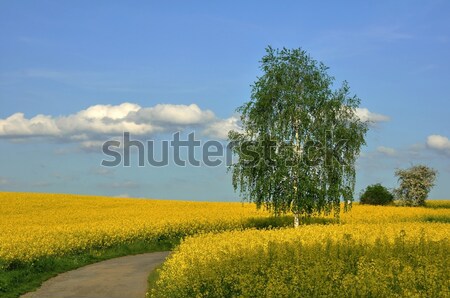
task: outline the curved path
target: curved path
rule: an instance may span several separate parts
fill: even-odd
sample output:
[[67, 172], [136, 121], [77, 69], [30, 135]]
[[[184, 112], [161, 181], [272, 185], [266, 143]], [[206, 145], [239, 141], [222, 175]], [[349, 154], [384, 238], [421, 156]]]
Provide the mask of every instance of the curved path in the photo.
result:
[[147, 279], [149, 274], [153, 269], [164, 261], [170, 252], [156, 252], [116, 258], [88, 265], [75, 270], [63, 273], [43, 283], [41, 287], [36, 291], [25, 294], [20, 298], [117, 298], [144, 298], [147, 290]]

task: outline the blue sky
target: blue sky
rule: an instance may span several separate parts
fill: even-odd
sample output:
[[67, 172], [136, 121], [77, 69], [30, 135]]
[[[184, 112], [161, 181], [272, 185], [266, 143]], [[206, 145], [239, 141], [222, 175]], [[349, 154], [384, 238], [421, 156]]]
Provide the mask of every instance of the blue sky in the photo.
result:
[[[375, 121], [367, 137], [367, 145], [358, 161], [356, 193], [369, 184], [380, 182], [391, 188], [396, 186], [394, 170], [422, 162], [439, 170], [437, 184], [429, 197], [449, 198], [450, 178], [450, 4], [446, 1], [207, 1], [0, 1], [0, 170], [0, 190], [55, 192], [197, 200], [238, 200], [225, 167], [129, 167], [104, 168], [99, 165], [104, 157], [98, 144], [107, 139], [117, 137], [125, 127], [141, 139], [161, 139], [173, 130], [195, 131], [203, 138], [221, 139], [228, 129], [237, 126], [235, 109], [249, 99], [251, 85], [260, 73], [258, 67], [266, 46], [295, 48], [301, 47], [328, 66], [338, 82], [347, 80], [353, 92], [361, 98], [362, 114]], [[135, 117], [133, 121], [123, 119], [131, 112]]]

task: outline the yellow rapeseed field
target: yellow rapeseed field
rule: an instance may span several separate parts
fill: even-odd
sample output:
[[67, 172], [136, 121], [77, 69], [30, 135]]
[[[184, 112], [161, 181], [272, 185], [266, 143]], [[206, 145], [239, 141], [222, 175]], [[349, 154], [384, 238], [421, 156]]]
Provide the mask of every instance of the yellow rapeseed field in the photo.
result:
[[44, 256], [59, 255], [88, 249], [93, 247], [98, 248], [135, 240], [148, 240], [189, 235], [209, 231], [220, 231], [247, 227], [248, 219], [269, 216], [268, 212], [256, 211], [254, 204], [193, 202], [135, 199], [121, 199], [101, 197], [52, 194], [22, 193], [3, 193], [0, 196], [0, 260], [6, 263], [16, 260], [24, 262], [29, 262]]
[[350, 213], [341, 213], [341, 224], [317, 225], [304, 225], [297, 229], [289, 228], [262, 231], [251, 229], [243, 231], [230, 231], [218, 234], [208, 233], [187, 238], [174, 252], [159, 272], [159, 277], [148, 295], [153, 298], [160, 297], [450, 297], [450, 216], [449, 201], [430, 202], [431, 206], [439, 209], [408, 207], [354, 205]]
[[[105, 247], [138, 239], [155, 239], [197, 234], [201, 232], [212, 232], [251, 227], [250, 218], [270, 217], [269, 213], [255, 210], [255, 204], [170, 201], [164, 200], [126, 199], [58, 194], [18, 193], [2, 192], [0, 196], [0, 260], [6, 261], [17, 260], [27, 262], [43, 256], [58, 255], [84, 250], [94, 247]], [[342, 223], [379, 223], [416, 221], [427, 216], [442, 216], [449, 213], [444, 209], [381, 207], [356, 205], [350, 213], [341, 213]]]
[[306, 225], [296, 229], [231, 231], [218, 234], [207, 234], [195, 236], [187, 239], [178, 247], [163, 267], [154, 288], [147, 295], [151, 297], [360, 297], [450, 297], [450, 265], [449, 248], [450, 225], [445, 223], [431, 223], [405, 222], [388, 224], [384, 222], [379, 224]]
[[[407, 207], [385, 206], [378, 206], [353, 204], [355, 205], [350, 212], [345, 213], [341, 212], [341, 221], [348, 224], [355, 223], [384, 223], [407, 222], [420, 222], [427, 219], [443, 217], [450, 217], [450, 209], [442, 208]], [[438, 201], [442, 204], [445, 204], [444, 201]]]
[[0, 196], [0, 267], [13, 263], [31, 264], [37, 259], [105, 248], [138, 240], [174, 239], [187, 236], [164, 265], [154, 288], [148, 295], [152, 297], [324, 297], [332, 296], [339, 297], [450, 297], [449, 249], [450, 223], [449, 201], [428, 202], [428, 208], [354, 205], [350, 212], [341, 214], [339, 223], [333, 220], [333, 215], [322, 216], [321, 224], [303, 225], [299, 229], [287, 228], [268, 230], [254, 230], [261, 222], [271, 223], [273, 219], [267, 211], [257, 211], [253, 203], [216, 203], [114, 198], [55, 194], [9, 193], [2, 192]]

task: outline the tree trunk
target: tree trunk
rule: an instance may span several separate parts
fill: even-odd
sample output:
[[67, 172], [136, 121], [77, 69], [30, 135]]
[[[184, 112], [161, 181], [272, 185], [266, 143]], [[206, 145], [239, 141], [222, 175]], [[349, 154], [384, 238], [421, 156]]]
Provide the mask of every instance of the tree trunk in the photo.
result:
[[[298, 131], [298, 121], [295, 121], [294, 130], [295, 128], [295, 138], [294, 142], [296, 155], [296, 159], [300, 159], [299, 154], [300, 156], [300, 143]], [[299, 210], [295, 210], [297, 209], [295, 206], [294, 217], [294, 228], [298, 228], [300, 223], [299, 216]], [[298, 181], [294, 180], [294, 197], [298, 200], [299, 192], [299, 188], [297, 184], [297, 182]], [[294, 175], [294, 179], [295, 179], [296, 179], [296, 175]]]
[[294, 228], [298, 228], [299, 226], [300, 221], [299, 219], [299, 215], [298, 213], [294, 213]]

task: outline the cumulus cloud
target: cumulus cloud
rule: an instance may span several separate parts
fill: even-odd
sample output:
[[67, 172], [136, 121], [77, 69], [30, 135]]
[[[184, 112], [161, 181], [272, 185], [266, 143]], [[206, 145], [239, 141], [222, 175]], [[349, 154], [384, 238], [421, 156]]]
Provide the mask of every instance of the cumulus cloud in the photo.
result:
[[124, 103], [115, 106], [111, 105], [98, 105], [92, 106], [75, 114], [61, 117], [55, 119], [56, 124], [64, 134], [69, 135], [73, 139], [89, 139], [88, 135], [96, 134], [101, 135], [114, 135], [123, 133], [125, 131], [139, 135], [155, 133], [160, 129], [150, 122], [146, 123], [137, 123], [127, 117], [131, 114], [142, 109], [139, 105], [130, 103]]
[[140, 109], [129, 114], [127, 118], [137, 123], [145, 123], [152, 122], [165, 125], [169, 124], [176, 125], [197, 125], [209, 122], [215, 119], [215, 116], [213, 112], [209, 110], [201, 110], [196, 104], [186, 105], [160, 104], [153, 107], [145, 108]]
[[450, 142], [449, 138], [444, 136], [438, 135], [429, 135], [427, 139], [427, 143], [428, 148], [438, 151], [443, 153], [450, 154]]
[[377, 146], [377, 152], [378, 152], [384, 155], [391, 156], [396, 156], [397, 153], [395, 149], [388, 147], [383, 146], [379, 146], [378, 148]]
[[75, 142], [80, 142], [83, 149], [88, 150], [99, 147], [99, 141], [108, 137], [118, 136], [125, 132], [129, 132], [133, 135], [151, 135], [157, 133], [173, 132], [191, 127], [203, 131], [209, 136], [219, 138], [226, 138], [229, 129], [237, 129], [237, 120], [232, 117], [228, 119], [220, 119], [210, 110], [204, 110], [195, 104], [186, 105], [160, 104], [150, 107], [142, 107], [133, 103], [123, 103], [119, 105], [95, 105], [70, 115], [54, 117], [47, 115], [38, 115], [27, 119], [23, 113], [16, 113], [4, 119], [0, 119], [0, 138], [25, 139], [35, 137], [62, 139]]
[[204, 134], [211, 137], [217, 137], [221, 139], [227, 139], [228, 132], [232, 130], [239, 131], [241, 131], [240, 123], [240, 119], [238, 115], [234, 115], [234, 116], [228, 118], [215, 121], [209, 124], [203, 131]]
[[[165, 104], [159, 104], [149, 107], [142, 107], [137, 104], [127, 102], [117, 105], [94, 105], [70, 115], [54, 116], [40, 114], [27, 119], [24, 114], [19, 112], [0, 120], [0, 138], [8, 138], [16, 140], [25, 140], [31, 138], [46, 138], [80, 143], [81, 148], [86, 151], [97, 150], [101, 145], [101, 141], [119, 136], [128, 131], [131, 135], [144, 136], [149, 136], [160, 133], [171, 133], [188, 129], [193, 129], [206, 136], [219, 139], [226, 139], [230, 130], [240, 130], [240, 120], [238, 114], [225, 119], [217, 117], [212, 110], [202, 109], [196, 104], [185, 105]], [[362, 121], [376, 122], [389, 121], [389, 117], [374, 113], [365, 108], [357, 108], [356, 113]]]
[[370, 111], [366, 108], [356, 108], [355, 112], [358, 117], [359, 117], [361, 121], [366, 122], [375, 123], [382, 122], [386, 122], [390, 120], [390, 118], [388, 116], [380, 114], [374, 113]]
[[0, 119], [0, 136], [20, 137], [37, 136], [54, 136], [60, 134], [60, 131], [56, 124], [54, 120], [51, 116], [42, 115], [38, 115], [30, 119], [26, 119], [23, 113], [16, 113], [5, 119]]

